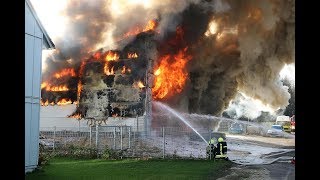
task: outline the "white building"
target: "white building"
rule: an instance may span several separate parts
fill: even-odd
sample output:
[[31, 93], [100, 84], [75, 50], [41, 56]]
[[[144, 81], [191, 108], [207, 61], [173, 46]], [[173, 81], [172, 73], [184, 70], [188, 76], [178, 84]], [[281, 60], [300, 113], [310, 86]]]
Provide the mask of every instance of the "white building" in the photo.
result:
[[25, 172], [31, 171], [35, 169], [38, 164], [39, 150], [39, 133], [40, 101], [41, 92], [40, 89], [41, 79], [41, 75], [42, 49], [50, 49], [55, 48], [53, 43], [39, 20], [36, 13], [29, 0], [25, 0]]

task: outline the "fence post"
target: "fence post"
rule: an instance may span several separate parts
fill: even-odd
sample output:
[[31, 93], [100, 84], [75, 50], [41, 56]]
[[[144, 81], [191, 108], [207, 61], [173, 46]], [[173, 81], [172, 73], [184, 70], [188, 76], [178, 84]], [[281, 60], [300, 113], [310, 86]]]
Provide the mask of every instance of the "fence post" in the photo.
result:
[[131, 127], [126, 126], [128, 127], [126, 128], [129, 128], [129, 148], [131, 148]]
[[123, 130], [123, 126], [121, 124], [120, 129], [120, 148], [122, 151], [123, 143], [122, 139], [123, 135], [122, 137]]
[[115, 150], [116, 148], [116, 140], [115, 142], [116, 136], [116, 127], [114, 127], [114, 133], [113, 131], [114, 134], [113, 139], [113, 143], [114, 145], [113, 144]]
[[99, 135], [98, 128], [98, 124], [96, 124], [96, 147], [98, 152], [98, 133]]
[[162, 128], [163, 142], [163, 160], [165, 157], [165, 129], [163, 126]]
[[92, 144], [92, 126], [90, 124], [89, 129], [90, 127], [89, 136], [90, 137], [89, 140], [90, 148]]
[[140, 131], [139, 130], [139, 126], [137, 125], [139, 125], [138, 120], [138, 114], [136, 117], [136, 132]]
[[55, 144], [56, 130], [56, 126], [54, 126], [53, 139], [53, 150], [55, 150]]

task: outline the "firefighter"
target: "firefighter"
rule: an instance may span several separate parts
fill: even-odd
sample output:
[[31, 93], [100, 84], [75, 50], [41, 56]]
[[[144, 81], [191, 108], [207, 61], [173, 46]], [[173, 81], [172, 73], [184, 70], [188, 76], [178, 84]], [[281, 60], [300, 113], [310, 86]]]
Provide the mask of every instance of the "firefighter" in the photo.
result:
[[207, 158], [210, 160], [214, 160], [215, 158], [216, 147], [215, 146], [215, 139], [213, 138], [211, 138], [208, 143], [208, 145], [206, 149], [207, 154]]
[[223, 159], [228, 160], [227, 153], [227, 144], [221, 136], [220, 138], [219, 136], [217, 145], [216, 149], [215, 158], [218, 159]]

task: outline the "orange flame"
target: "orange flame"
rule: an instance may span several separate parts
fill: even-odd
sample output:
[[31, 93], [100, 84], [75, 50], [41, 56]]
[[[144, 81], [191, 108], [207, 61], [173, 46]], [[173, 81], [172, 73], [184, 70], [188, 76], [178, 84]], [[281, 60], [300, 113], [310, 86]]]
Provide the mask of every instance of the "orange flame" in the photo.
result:
[[114, 75], [114, 67], [113, 67], [110, 69], [109, 70], [108, 63], [105, 63], [104, 69], [104, 73], [107, 75]]
[[82, 117], [80, 113], [77, 114], [68, 116], [68, 118], [72, 118], [81, 119]]
[[69, 90], [66, 85], [54, 86], [47, 85], [46, 87], [46, 91], [51, 91], [55, 92], [60, 91], [68, 91]]
[[133, 85], [134, 88], [143, 88], [146, 86], [140, 81], [136, 82], [134, 82]]
[[146, 26], [143, 30], [143, 32], [151, 30], [155, 30], [155, 29], [157, 26], [157, 22], [154, 20], [149, 20], [147, 25]]
[[127, 67], [123, 66], [121, 72], [123, 74], [125, 74], [126, 70], [126, 68]]
[[86, 61], [82, 61], [80, 66], [79, 75], [81, 77], [82, 77], [84, 68], [86, 63]]
[[137, 58], [138, 57], [137, 53], [128, 53], [128, 57], [129, 59], [133, 58]]
[[56, 78], [60, 78], [66, 76], [76, 76], [76, 74], [74, 70], [75, 69], [69, 68], [65, 68], [67, 69], [64, 69], [59, 72], [54, 74], [55, 79]]
[[[172, 97], [174, 94], [179, 93], [183, 90], [188, 74], [185, 70], [185, 68], [187, 61], [191, 59], [193, 57], [189, 55], [186, 55], [186, 52], [187, 48], [183, 48], [185, 49], [179, 51], [178, 54], [174, 55], [166, 55], [160, 58], [160, 62], [159, 66], [155, 72], [155, 79], [154, 83], [155, 85], [152, 89], [153, 98], [156, 99], [160, 99]], [[174, 62], [172, 63], [169, 62]]]
[[135, 27], [130, 30], [126, 33], [124, 34], [122, 39], [125, 38], [132, 36], [134, 36], [142, 32], [145, 32], [150, 30], [154, 31], [158, 24], [157, 21], [153, 20], [149, 20], [147, 24], [143, 29], [139, 27]]
[[108, 52], [105, 59], [107, 61], [111, 61], [118, 60], [120, 56], [115, 52], [109, 51]]
[[93, 56], [96, 60], [100, 59], [101, 55], [101, 53], [100, 52], [96, 52]]
[[49, 104], [48, 100], [44, 102], [43, 101], [42, 99], [40, 102], [41, 106], [48, 106]]
[[45, 88], [48, 84], [47, 82], [43, 82], [42, 84], [41, 82], [41, 89]]
[[72, 102], [69, 98], [69, 100], [65, 98], [64, 98], [57, 102], [57, 105], [65, 105], [73, 103]]
[[80, 98], [82, 87], [82, 83], [83, 82], [79, 81], [77, 87], [77, 106], [79, 103]]

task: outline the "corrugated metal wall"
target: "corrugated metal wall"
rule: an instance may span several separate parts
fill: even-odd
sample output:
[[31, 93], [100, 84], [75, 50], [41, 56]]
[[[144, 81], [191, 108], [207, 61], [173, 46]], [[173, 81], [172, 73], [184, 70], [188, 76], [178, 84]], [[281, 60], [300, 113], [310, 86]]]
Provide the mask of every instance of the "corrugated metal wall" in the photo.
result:
[[39, 143], [39, 127], [40, 103], [39, 105], [40, 100], [41, 68], [42, 46], [42, 42], [43, 34], [40, 28], [30, 10], [26, 2], [25, 5], [25, 171], [29, 171], [34, 169], [38, 165]]

